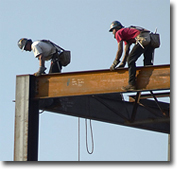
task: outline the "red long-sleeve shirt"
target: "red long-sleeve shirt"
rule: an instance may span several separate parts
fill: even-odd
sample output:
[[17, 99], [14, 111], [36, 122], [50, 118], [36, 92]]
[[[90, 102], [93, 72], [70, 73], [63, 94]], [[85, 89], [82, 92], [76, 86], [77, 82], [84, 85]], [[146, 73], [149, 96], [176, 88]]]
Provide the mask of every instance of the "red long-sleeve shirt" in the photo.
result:
[[128, 41], [131, 40], [132, 43], [133, 39], [135, 43], [135, 37], [140, 34], [140, 31], [136, 29], [132, 28], [123, 28], [119, 30], [116, 32], [116, 39], [119, 44], [120, 41], [124, 41], [126, 45]]

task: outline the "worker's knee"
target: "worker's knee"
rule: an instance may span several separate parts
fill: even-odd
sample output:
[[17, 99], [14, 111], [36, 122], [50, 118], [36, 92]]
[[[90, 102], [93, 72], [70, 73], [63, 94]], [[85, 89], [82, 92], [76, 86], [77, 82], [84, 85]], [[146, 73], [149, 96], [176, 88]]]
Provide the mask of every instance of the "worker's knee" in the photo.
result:
[[44, 57], [41, 55], [39, 55], [38, 58], [38, 60], [44, 60]]
[[132, 67], [135, 66], [135, 62], [137, 61], [134, 60], [128, 60], [128, 67]]

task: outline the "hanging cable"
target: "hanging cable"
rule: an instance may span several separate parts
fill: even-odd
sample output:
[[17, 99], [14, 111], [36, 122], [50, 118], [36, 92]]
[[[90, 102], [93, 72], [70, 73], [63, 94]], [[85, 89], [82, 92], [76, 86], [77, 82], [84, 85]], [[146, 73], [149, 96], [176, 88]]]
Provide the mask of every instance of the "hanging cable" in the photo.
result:
[[90, 153], [88, 146], [88, 142], [87, 135], [88, 137], [87, 130], [87, 119], [85, 119], [86, 133], [86, 148], [88, 153], [91, 154], [94, 152], [94, 146], [93, 133], [91, 121], [91, 119], [89, 119], [90, 123], [91, 139], [92, 143], [92, 150]]
[[80, 161], [80, 117], [78, 117], [78, 161]]

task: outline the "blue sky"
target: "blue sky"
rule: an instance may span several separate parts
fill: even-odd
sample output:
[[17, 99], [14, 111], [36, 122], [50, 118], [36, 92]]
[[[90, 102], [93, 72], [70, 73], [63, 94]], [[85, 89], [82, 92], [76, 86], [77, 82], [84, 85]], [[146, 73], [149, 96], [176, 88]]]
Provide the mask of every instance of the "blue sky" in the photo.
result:
[[[158, 31], [161, 35], [161, 47], [155, 51], [155, 65], [170, 64], [170, 1], [166, 0], [114, 0], [112, 1], [106, 0], [31, 0], [27, 1], [17, 0], [0, 0], [0, 26], [1, 71], [1, 75], [5, 77], [1, 84], [0, 92], [1, 96], [0, 133], [0, 160], [4, 161], [6, 160], [13, 161], [13, 156], [15, 103], [11, 102], [15, 99], [15, 91], [16, 75], [28, 74], [32, 74], [38, 70], [38, 60], [34, 58], [33, 53], [27, 52], [22, 52], [17, 46], [17, 41], [24, 37], [31, 38], [32, 40], [47, 39], [51, 40], [66, 49], [71, 50], [72, 58], [71, 64], [63, 69], [62, 72], [108, 69], [114, 60], [117, 49], [117, 43], [112, 34], [108, 32], [111, 22], [118, 19], [124, 26], [136, 25], [144, 27], [152, 31], [157, 27]], [[81, 128], [81, 161], [167, 161], [167, 150], [168, 134], [158, 133], [109, 124], [96, 121], [92, 121], [94, 135], [95, 151], [91, 156], [87, 153], [85, 145], [85, 120], [80, 118]], [[54, 113], [44, 112], [40, 117], [39, 142], [39, 160], [46, 161], [77, 161], [77, 145], [77, 126], [78, 118]], [[143, 56], [137, 61], [137, 66], [142, 66]], [[50, 63], [46, 63], [46, 67], [49, 68]], [[169, 99], [164, 100], [169, 101]]]

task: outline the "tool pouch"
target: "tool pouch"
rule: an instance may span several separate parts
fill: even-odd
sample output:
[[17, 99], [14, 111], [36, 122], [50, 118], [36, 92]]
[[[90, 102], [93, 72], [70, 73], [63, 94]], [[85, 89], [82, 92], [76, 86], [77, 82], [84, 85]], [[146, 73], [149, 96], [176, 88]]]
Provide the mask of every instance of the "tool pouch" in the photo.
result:
[[160, 35], [155, 33], [150, 33], [150, 37], [151, 41], [150, 43], [153, 48], [159, 48], [160, 46]]
[[[143, 31], [136, 37], [136, 41], [139, 41], [143, 46], [145, 46], [149, 44], [151, 39], [150, 40], [150, 36], [149, 31]], [[136, 43], [137, 43], [138, 42], [136, 42]]]
[[61, 63], [62, 66], [66, 66], [70, 63], [71, 59], [71, 55], [70, 51], [65, 51], [65, 50], [59, 55], [58, 59]]

